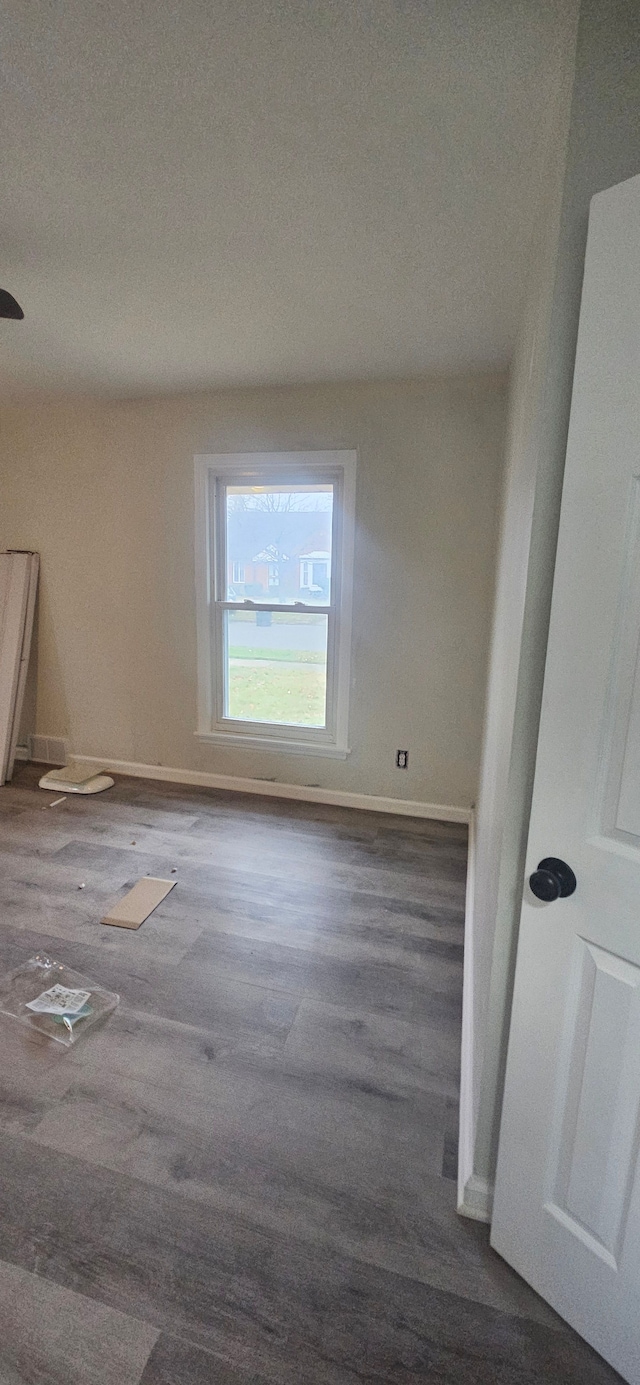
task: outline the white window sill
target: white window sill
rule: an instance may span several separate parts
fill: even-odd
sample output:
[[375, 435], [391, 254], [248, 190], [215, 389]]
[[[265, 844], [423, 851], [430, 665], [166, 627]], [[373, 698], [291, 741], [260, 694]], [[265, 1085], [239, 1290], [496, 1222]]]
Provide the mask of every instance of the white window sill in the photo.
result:
[[195, 731], [195, 735], [198, 740], [222, 746], [264, 751], [299, 754], [344, 760], [350, 755], [350, 749], [320, 742], [290, 740], [266, 736], [256, 736], [225, 731]]

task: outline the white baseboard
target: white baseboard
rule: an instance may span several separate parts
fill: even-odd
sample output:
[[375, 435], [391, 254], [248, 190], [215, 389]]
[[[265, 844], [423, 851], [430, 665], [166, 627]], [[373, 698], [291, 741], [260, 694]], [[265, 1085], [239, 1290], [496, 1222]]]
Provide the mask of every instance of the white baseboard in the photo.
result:
[[28, 761], [32, 758], [29, 747], [28, 745], [17, 745], [15, 751], [15, 761]]
[[468, 1216], [474, 1222], [488, 1222], [492, 1219], [493, 1201], [493, 1183], [489, 1183], [489, 1179], [479, 1179], [477, 1172], [472, 1174], [464, 1185], [463, 1192], [456, 1207], [461, 1216]]
[[494, 1191], [493, 1183], [472, 1173], [459, 1195], [457, 1209], [459, 1214], [471, 1219], [487, 1223], [491, 1222]]
[[193, 786], [227, 790], [236, 792], [367, 810], [378, 812], [468, 824], [472, 810], [452, 805], [429, 803], [310, 786], [290, 784], [258, 779], [117, 760], [108, 757], [73, 755], [73, 759], [98, 771], [103, 769], [113, 773]]
[[461, 1070], [458, 1159], [458, 1209], [464, 1211], [465, 1189], [472, 1179], [473, 1171], [475, 1135], [473, 1078], [474, 1040], [474, 992], [473, 988], [474, 954], [475, 851], [475, 816], [473, 810], [470, 817], [466, 885], [463, 979], [463, 1001], [461, 1043]]
[[461, 1087], [459, 1129], [458, 1191], [457, 1208], [459, 1214], [474, 1220], [490, 1223], [493, 1203], [493, 1183], [474, 1173], [475, 1135], [473, 1078], [474, 1041], [475, 1037], [474, 1022], [473, 965], [474, 958], [475, 894], [475, 818], [472, 810], [470, 821], [465, 910], [462, 1035], [461, 1040]]

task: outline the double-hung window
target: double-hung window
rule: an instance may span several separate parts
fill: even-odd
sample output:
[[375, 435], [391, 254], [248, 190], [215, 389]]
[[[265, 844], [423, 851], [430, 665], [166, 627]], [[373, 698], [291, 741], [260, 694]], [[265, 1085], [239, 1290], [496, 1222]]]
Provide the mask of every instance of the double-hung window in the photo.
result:
[[196, 457], [196, 578], [199, 672], [198, 737], [213, 742], [345, 757], [348, 752], [348, 710], [355, 503], [355, 452], [328, 452], [217, 455]]

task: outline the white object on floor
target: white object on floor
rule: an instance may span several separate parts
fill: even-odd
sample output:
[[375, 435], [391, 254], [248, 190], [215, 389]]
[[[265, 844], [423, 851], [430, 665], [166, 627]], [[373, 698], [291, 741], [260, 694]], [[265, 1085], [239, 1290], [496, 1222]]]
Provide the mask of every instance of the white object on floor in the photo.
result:
[[113, 778], [105, 773], [97, 773], [80, 764], [72, 762], [63, 768], [48, 771], [39, 781], [39, 787], [53, 791], [86, 795], [101, 792], [113, 786], [114, 782]]
[[12, 777], [28, 668], [36, 595], [39, 564], [38, 554], [30, 552], [7, 551], [0, 554], [0, 786]]

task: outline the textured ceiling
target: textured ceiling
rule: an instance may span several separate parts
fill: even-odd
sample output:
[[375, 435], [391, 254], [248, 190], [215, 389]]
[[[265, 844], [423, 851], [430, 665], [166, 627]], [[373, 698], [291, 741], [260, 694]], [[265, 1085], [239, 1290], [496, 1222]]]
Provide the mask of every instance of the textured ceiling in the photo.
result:
[[132, 394], [212, 385], [347, 379], [503, 365], [512, 349], [560, 54], [561, 17], [567, 0], [167, 0], [9, 0], [0, 10], [0, 284], [17, 296], [25, 311], [24, 323], [0, 322], [0, 382]]

